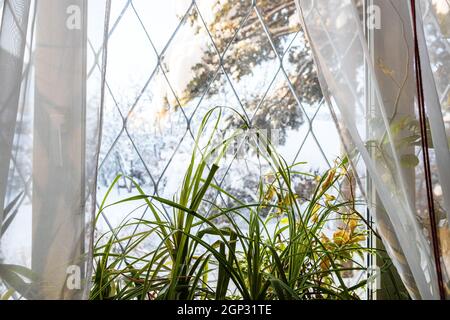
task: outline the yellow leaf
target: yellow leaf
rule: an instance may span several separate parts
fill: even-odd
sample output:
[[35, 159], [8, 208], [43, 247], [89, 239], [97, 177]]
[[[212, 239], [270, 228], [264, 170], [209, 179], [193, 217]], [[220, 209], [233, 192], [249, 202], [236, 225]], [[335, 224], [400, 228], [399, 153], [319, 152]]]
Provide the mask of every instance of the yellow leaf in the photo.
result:
[[363, 241], [367, 239], [366, 238], [364, 235], [357, 235], [359, 236], [355, 236], [351, 238], [350, 243], [358, 243]]
[[321, 269], [325, 271], [329, 269], [331, 265], [330, 259], [327, 257], [325, 257], [321, 259], [320, 265]]
[[358, 225], [360, 218], [357, 214], [352, 214], [349, 218], [347, 224], [352, 234]]
[[326, 198], [325, 202], [326, 206], [329, 206], [331, 201], [333, 201], [337, 198], [335, 196], [327, 194], [325, 194], [325, 198]]
[[329, 241], [330, 243], [330, 240], [326, 235], [322, 233], [320, 237], [320, 241], [324, 244], [328, 243]]
[[271, 184], [268, 189], [265, 195], [264, 196], [264, 200], [267, 201], [271, 201], [276, 194], [276, 190]]
[[336, 173], [336, 169], [334, 168], [329, 170], [326, 178], [322, 185], [321, 190], [324, 191], [328, 189], [331, 185], [334, 179]]
[[338, 245], [342, 245], [348, 243], [350, 239], [350, 235], [348, 231], [346, 230], [337, 230], [333, 235], [333, 239], [334, 243]]
[[313, 208], [312, 213], [315, 214], [318, 212], [321, 207], [320, 205], [316, 203]]

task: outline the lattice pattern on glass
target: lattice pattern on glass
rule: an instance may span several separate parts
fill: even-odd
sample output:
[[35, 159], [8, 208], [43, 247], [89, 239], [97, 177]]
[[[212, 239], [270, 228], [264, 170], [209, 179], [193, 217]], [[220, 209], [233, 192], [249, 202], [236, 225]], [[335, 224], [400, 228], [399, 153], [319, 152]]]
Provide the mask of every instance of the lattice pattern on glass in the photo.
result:
[[[323, 100], [309, 48], [301, 31], [294, 1], [193, 1], [168, 1], [155, 5], [143, 0], [131, 1], [113, 1], [112, 7], [106, 91], [104, 129], [99, 172], [99, 198], [103, 197], [106, 188], [119, 172], [131, 176], [139, 182], [147, 193], [171, 197], [176, 192], [185, 170], [185, 164], [192, 150], [196, 129], [205, 113], [215, 106], [231, 107], [240, 112], [253, 127], [279, 130], [278, 151], [291, 163], [305, 161], [305, 171], [324, 171], [341, 152], [339, 138], [329, 111]], [[267, 172], [253, 155], [240, 159], [230, 154], [222, 165], [215, 182], [243, 199], [256, 199], [258, 179]], [[223, 129], [234, 129], [238, 122], [226, 113]], [[131, 191], [131, 185], [124, 180], [119, 185], [118, 194]], [[299, 181], [298, 190], [305, 189], [314, 181]], [[92, 55], [96, 55], [100, 50], [92, 46]], [[112, 215], [108, 215], [108, 219], [123, 219]]]

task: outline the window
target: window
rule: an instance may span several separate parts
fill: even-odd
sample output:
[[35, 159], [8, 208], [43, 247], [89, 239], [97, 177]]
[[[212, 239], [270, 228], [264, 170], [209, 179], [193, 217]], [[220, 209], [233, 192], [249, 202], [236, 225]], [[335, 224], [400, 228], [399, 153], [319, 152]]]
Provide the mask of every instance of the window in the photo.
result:
[[[241, 112], [252, 125], [277, 132], [279, 150], [289, 163], [305, 161], [304, 170], [312, 172], [326, 170], [341, 153], [339, 138], [329, 111], [323, 100], [309, 48], [301, 31], [294, 1], [257, 1], [254, 7], [251, 1], [212, 2], [208, 1], [166, 1], [157, 5], [147, 1], [118, 1], [113, 3], [109, 41], [106, 104], [99, 181], [101, 198], [109, 183], [120, 173], [133, 176], [145, 187], [146, 192], [167, 196], [174, 193], [185, 169], [184, 164], [191, 151], [195, 131], [206, 111], [216, 106], [231, 107]], [[234, 159], [230, 154], [218, 177], [217, 183], [226, 185], [242, 197], [253, 198], [258, 179], [264, 169], [259, 166], [256, 159]], [[226, 113], [224, 130], [234, 128], [239, 124]], [[298, 188], [304, 190], [309, 182], [299, 182]], [[130, 188], [125, 182], [119, 186]]]

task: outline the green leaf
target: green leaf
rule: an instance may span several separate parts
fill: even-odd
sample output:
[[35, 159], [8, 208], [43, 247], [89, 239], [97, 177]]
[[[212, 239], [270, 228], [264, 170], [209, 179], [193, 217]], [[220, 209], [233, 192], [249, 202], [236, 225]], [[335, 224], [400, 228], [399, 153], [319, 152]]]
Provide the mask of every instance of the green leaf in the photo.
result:
[[400, 161], [402, 166], [409, 168], [411, 168], [415, 167], [419, 164], [419, 160], [416, 155], [412, 154], [405, 154], [407, 155], [402, 155]]
[[14, 219], [18, 212], [18, 207], [20, 204], [23, 198], [22, 197], [24, 193], [22, 191], [4, 210], [4, 220], [1, 225], [0, 236], [0, 237], [3, 236]]
[[[4, 264], [0, 264], [0, 279], [6, 283], [10, 287], [26, 298], [32, 298], [33, 294], [32, 290], [33, 286], [33, 282], [37, 282], [37, 276], [29, 269], [25, 267], [18, 265]], [[29, 281], [25, 281], [25, 279]]]

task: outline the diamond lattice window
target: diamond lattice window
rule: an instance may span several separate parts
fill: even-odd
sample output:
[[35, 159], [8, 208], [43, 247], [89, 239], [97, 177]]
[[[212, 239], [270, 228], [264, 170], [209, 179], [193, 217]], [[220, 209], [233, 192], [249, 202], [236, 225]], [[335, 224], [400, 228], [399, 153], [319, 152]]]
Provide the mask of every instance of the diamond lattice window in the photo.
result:
[[[103, 133], [100, 158], [97, 200], [101, 202], [111, 182], [120, 174], [133, 177], [148, 194], [171, 198], [178, 190], [191, 155], [197, 130], [205, 114], [214, 107], [224, 107], [221, 130], [234, 130], [240, 125], [230, 108], [239, 112], [251, 126], [274, 132], [276, 148], [289, 164], [303, 162], [302, 171], [314, 174], [323, 173], [343, 151], [333, 117], [322, 96], [309, 46], [301, 29], [295, 2], [283, 0], [277, 1], [164, 1], [157, 4], [143, 0], [135, 1], [113, 1], [110, 24]], [[226, 156], [213, 182], [240, 199], [250, 202], [258, 200], [258, 184], [270, 168], [261, 163], [254, 151], [238, 149]], [[146, 215], [149, 208], [126, 204], [115, 210], [105, 211], [98, 227], [104, 231], [120, 224], [122, 220]], [[109, 196], [109, 203], [134, 193], [132, 182], [123, 177]], [[302, 176], [293, 183], [298, 196], [308, 198], [314, 189], [315, 179]], [[219, 192], [209, 195], [212, 204], [229, 206], [234, 205]], [[95, 67], [96, 47], [91, 45], [90, 59]], [[152, 244], [150, 238], [141, 249], [145, 251]], [[211, 214], [213, 205], [205, 209]], [[163, 208], [168, 215], [170, 208]]]
[[[142, 184], [147, 192], [162, 195], [174, 194], [185, 169], [184, 165], [191, 152], [196, 128], [206, 112], [216, 106], [230, 107], [241, 113], [251, 125], [260, 128], [278, 130], [278, 149], [288, 162], [305, 162], [306, 171], [325, 170], [340, 153], [339, 139], [328, 109], [323, 102], [309, 48], [301, 31], [294, 1], [166, 1], [157, 4], [142, 1], [113, 1], [112, 8], [109, 47], [104, 128], [99, 175], [100, 190], [104, 188], [120, 173], [132, 176]], [[246, 157], [237, 159], [230, 155], [216, 179], [216, 184], [225, 185], [241, 196], [251, 198], [262, 168]], [[224, 115], [226, 126], [231, 129], [237, 125], [230, 115]], [[124, 180], [119, 188], [132, 188]], [[97, 52], [92, 48], [92, 56]]]

